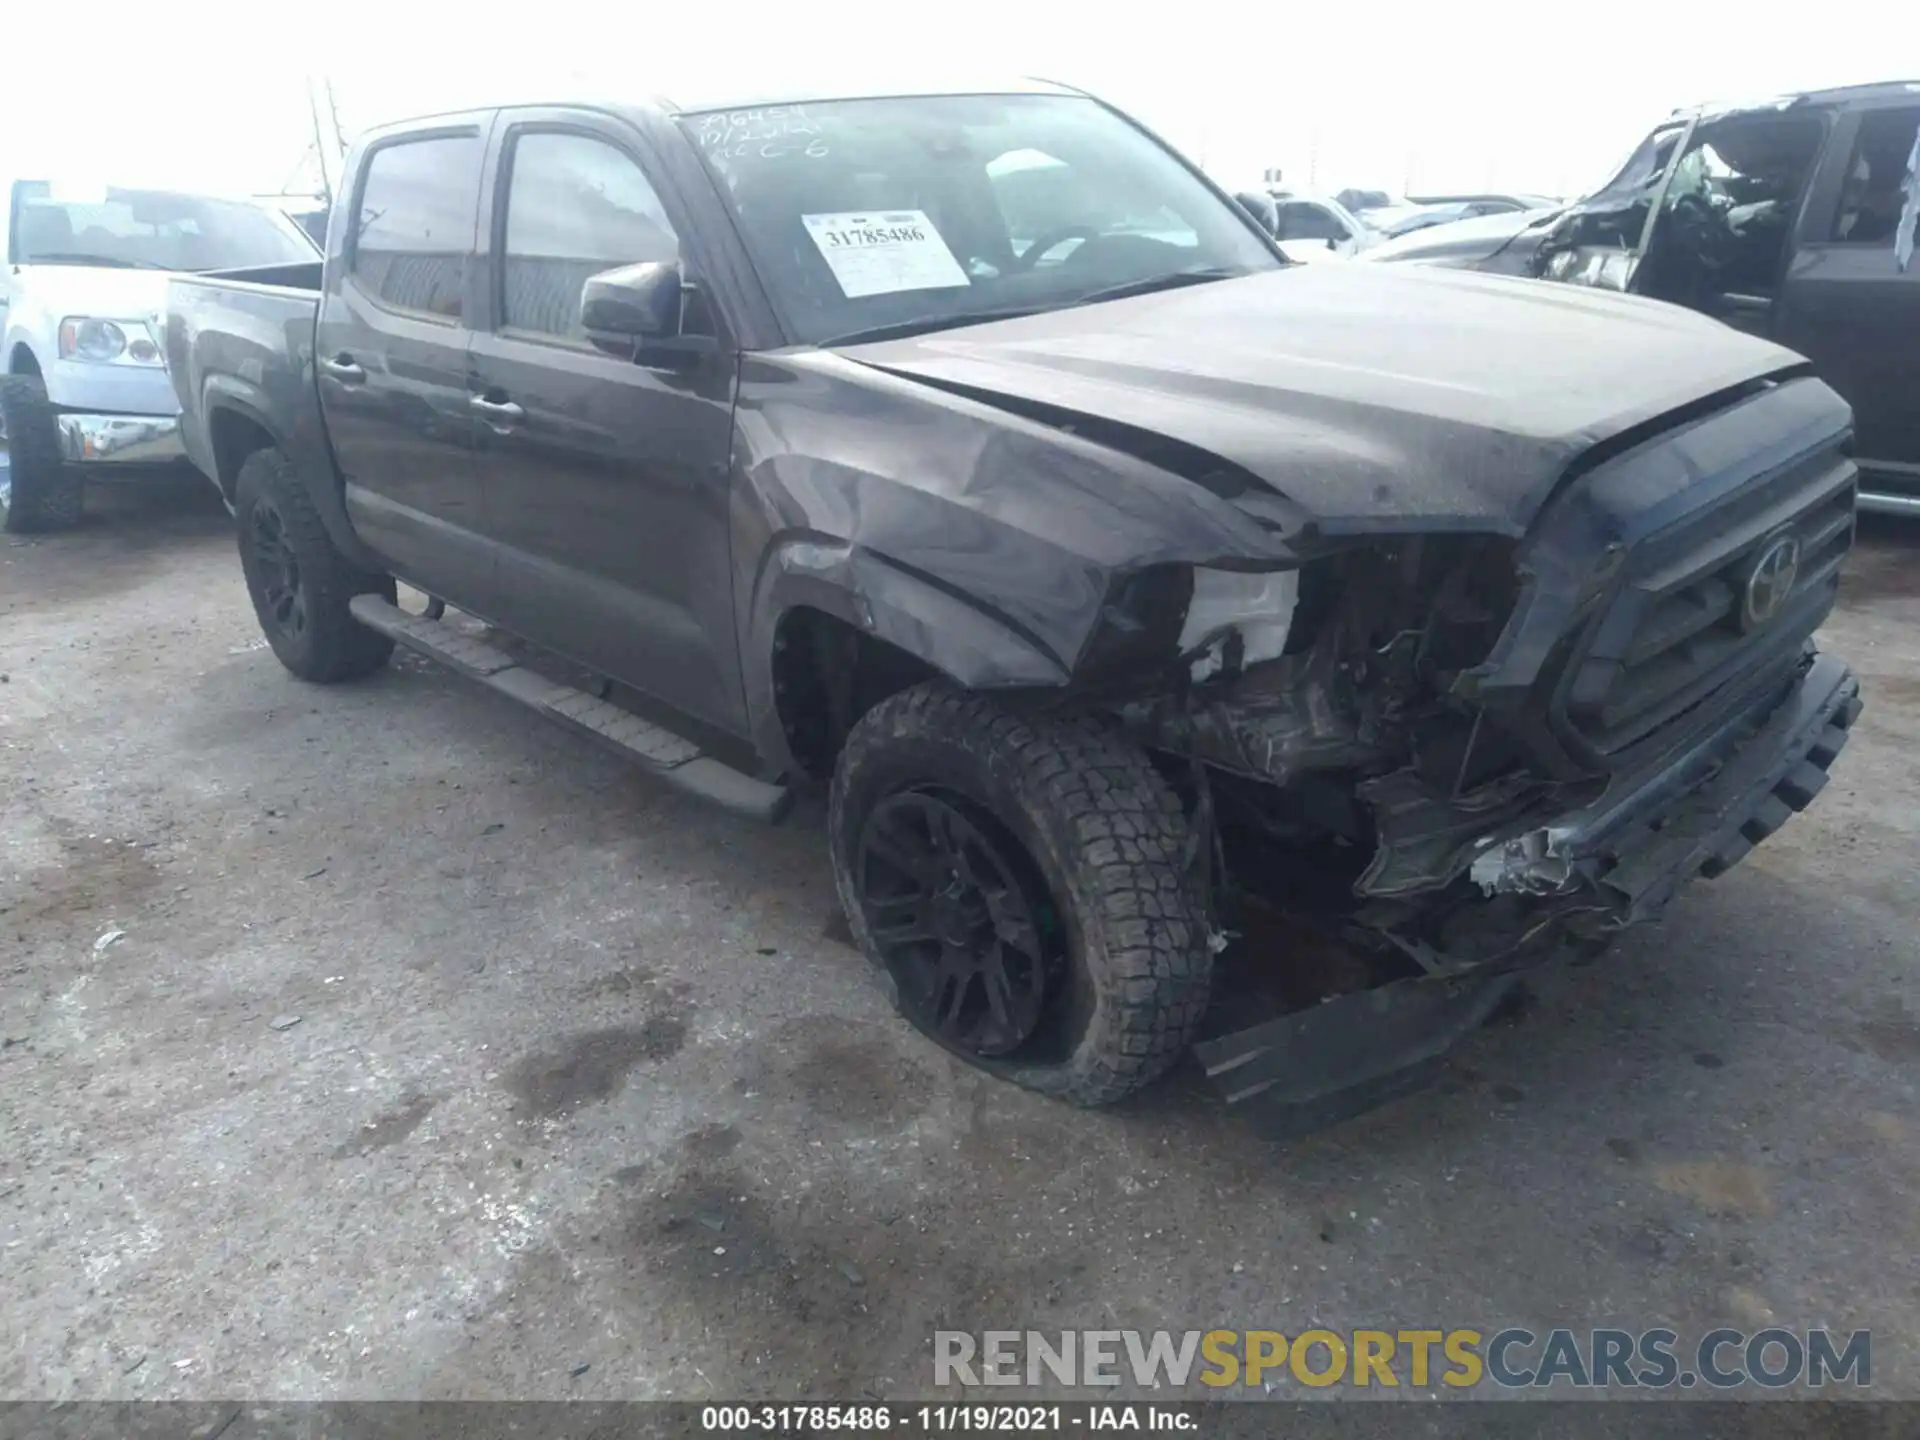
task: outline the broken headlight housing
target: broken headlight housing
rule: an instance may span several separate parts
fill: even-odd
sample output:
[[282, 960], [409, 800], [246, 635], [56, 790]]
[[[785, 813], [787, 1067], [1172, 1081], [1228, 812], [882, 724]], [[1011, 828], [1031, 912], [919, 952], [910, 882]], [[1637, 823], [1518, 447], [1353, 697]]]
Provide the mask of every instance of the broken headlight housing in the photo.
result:
[[1189, 658], [1194, 680], [1204, 680], [1225, 668], [1238, 669], [1280, 657], [1286, 647], [1299, 594], [1298, 570], [1242, 572], [1196, 567], [1192, 573], [1192, 592], [1178, 641], [1179, 654]]
[[1639, 258], [1637, 252], [1613, 246], [1577, 246], [1553, 252], [1546, 258], [1541, 274], [1544, 279], [1622, 292], [1629, 289]]

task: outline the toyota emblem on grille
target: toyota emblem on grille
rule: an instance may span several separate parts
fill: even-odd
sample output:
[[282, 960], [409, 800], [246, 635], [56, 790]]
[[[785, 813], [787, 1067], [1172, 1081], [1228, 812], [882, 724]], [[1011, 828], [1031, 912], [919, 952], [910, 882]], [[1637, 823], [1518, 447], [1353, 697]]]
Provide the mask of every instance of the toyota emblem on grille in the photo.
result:
[[1786, 535], [1775, 539], [1762, 550], [1749, 570], [1743, 587], [1741, 616], [1743, 629], [1756, 629], [1772, 620], [1783, 607], [1794, 588], [1800, 561], [1800, 542], [1796, 536]]

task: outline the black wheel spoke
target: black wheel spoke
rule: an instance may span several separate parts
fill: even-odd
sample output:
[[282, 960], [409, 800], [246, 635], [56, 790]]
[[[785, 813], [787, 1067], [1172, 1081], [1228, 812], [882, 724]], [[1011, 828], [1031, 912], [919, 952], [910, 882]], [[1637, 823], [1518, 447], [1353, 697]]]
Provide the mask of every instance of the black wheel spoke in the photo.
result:
[[884, 947], [938, 938], [937, 932], [926, 915], [926, 898], [918, 892], [908, 895], [869, 899], [867, 905], [869, 930], [876, 942]]
[[255, 510], [253, 528], [255, 554], [263, 564], [279, 569], [285, 563], [285, 552], [277, 517], [263, 507]]
[[989, 963], [982, 972], [982, 979], [993, 1021], [1003, 1035], [1012, 1036], [1019, 1033], [1015, 1018], [1016, 1005], [1004, 967], [998, 963]]
[[909, 833], [897, 821], [890, 825], [875, 824], [870, 830], [867, 839], [867, 853], [902, 875], [924, 886], [931, 881], [936, 866], [933, 853], [926, 843]]
[[281, 514], [264, 500], [253, 508], [249, 532], [255, 569], [258, 576], [263, 608], [277, 630], [286, 635], [297, 636], [306, 632], [310, 616], [301, 567], [292, 549]]
[[992, 929], [1001, 944], [1018, 953], [1032, 963], [1039, 964], [1043, 961], [1042, 942], [1036, 925], [1029, 916], [1000, 901], [990, 898], [988, 903]]
[[942, 1026], [950, 1030], [957, 1030], [967, 997], [974, 977], [970, 970], [961, 970], [950, 965], [942, 968], [938, 988], [939, 1000], [936, 1009], [936, 1014]]
[[956, 812], [942, 807], [937, 813], [935, 836], [940, 857], [950, 875], [956, 877], [964, 885], [974, 885], [972, 864], [968, 856], [969, 835], [966, 828], [966, 823]]
[[1038, 1031], [1046, 1005], [1049, 967], [1045, 938], [1035, 920], [1034, 900], [1020, 881], [1016, 857], [1025, 859], [1011, 838], [967, 802], [933, 791], [905, 791], [882, 800], [869, 817], [861, 835], [860, 900], [870, 942], [895, 975], [901, 996], [918, 1023], [954, 1048], [982, 1056], [1013, 1055]]
[[925, 893], [917, 889], [908, 893], [889, 896], [868, 896], [867, 903], [870, 914], [878, 922], [885, 916], [897, 919], [903, 915], [916, 915], [926, 901]]
[[936, 807], [928, 806], [923, 808], [927, 817], [934, 853], [944, 862], [954, 862], [961, 843], [956, 837], [955, 828], [958, 817], [945, 806]]

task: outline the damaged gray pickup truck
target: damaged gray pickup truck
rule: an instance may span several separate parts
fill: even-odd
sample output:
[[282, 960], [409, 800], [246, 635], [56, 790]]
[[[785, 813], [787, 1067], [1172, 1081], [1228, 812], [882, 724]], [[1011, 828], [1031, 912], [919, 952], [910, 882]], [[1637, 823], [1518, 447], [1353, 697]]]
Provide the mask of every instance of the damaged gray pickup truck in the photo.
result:
[[[294, 675], [322, 683], [367, 675], [402, 641], [738, 810], [774, 819], [796, 786], [829, 785], [828, 844], [852, 933], [913, 1025], [969, 1063], [1084, 1105], [1118, 1100], [1196, 1048], [1228, 1097], [1277, 1130], [1323, 1123], [1409, 1088], [1538, 961], [1657, 915], [1686, 881], [1723, 872], [1818, 793], [1861, 705], [1848, 667], [1813, 647], [1855, 529], [1849, 410], [1795, 354], [1665, 304], [1417, 267], [1295, 266], [1201, 173], [1124, 115], [1083, 94], [1047, 86], [991, 93], [820, 99], [754, 107], [545, 105], [438, 116], [372, 133], [352, 153], [322, 272], [173, 280], [166, 343], [190, 452], [235, 507], [243, 572], [271, 648]], [[1366, 977], [1333, 999], [1223, 1035], [1209, 998], [1217, 956], [1247, 897], [1287, 907], [1303, 891], [1340, 897], [1337, 920]], [[578, 687], [440, 617], [449, 604], [589, 674]], [[424, 615], [397, 606], [395, 576], [433, 597]], [[1282, 975], [1301, 958], [1283, 951], [1236, 961]]]

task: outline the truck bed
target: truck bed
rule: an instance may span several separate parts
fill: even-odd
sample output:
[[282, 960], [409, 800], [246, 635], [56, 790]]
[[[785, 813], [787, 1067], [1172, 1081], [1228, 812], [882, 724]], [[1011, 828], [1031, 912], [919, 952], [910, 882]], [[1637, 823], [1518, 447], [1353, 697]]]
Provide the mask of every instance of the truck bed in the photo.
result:
[[322, 265], [316, 262], [179, 276], [169, 283], [166, 322], [166, 359], [181, 409], [182, 438], [190, 460], [217, 485], [230, 504], [239, 459], [257, 446], [260, 431], [297, 461], [325, 448], [313, 373], [315, 321], [320, 297]]

